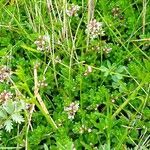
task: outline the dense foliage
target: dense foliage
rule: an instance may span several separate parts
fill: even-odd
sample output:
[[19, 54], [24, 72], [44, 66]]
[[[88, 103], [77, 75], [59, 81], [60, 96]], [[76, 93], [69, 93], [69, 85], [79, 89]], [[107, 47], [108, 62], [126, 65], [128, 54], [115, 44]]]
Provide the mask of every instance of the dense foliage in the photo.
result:
[[150, 16], [150, 0], [99, 0], [95, 1], [89, 0], [44, 0], [40, 1], [34, 0], [0, 0], [0, 149], [15, 149], [38, 150], [42, 149], [47, 150], [80, 150], [84, 149], [91, 150], [126, 150], [130, 149], [139, 150], [148, 150], [150, 147], [150, 103], [149, 99], [150, 91]]

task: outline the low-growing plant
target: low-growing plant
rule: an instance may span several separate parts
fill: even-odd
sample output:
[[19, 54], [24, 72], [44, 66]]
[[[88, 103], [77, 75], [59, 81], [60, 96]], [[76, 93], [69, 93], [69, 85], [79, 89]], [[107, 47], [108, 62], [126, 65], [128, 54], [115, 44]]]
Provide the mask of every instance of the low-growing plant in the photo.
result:
[[150, 105], [149, 101], [150, 87], [150, 66], [149, 35], [150, 5], [149, 0], [115, 0], [109, 1], [103, 0], [99, 1], [89, 0], [85, 1], [73, 0], [69, 1], [65, 0], [45, 0], [41, 1], [33, 0], [13, 0], [7, 1], [1, 0], [0, 3], [0, 149], [23, 149], [28, 150], [32, 149], [57, 150], [80, 150], [84, 149], [91, 150], [148, 150], [150, 147], [149, 136], [150, 128], [149, 112]]

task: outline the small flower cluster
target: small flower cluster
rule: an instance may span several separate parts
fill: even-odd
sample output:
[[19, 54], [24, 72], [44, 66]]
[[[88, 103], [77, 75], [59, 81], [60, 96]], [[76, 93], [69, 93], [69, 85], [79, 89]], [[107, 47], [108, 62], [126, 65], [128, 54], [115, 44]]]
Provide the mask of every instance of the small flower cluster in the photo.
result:
[[92, 132], [92, 129], [90, 128], [88, 128], [84, 125], [83, 124], [80, 128], [80, 132], [79, 130], [80, 134], [83, 134], [86, 130], [88, 133]]
[[12, 98], [13, 94], [11, 92], [7, 92], [5, 89], [1, 94], [0, 92], [0, 102], [3, 102], [8, 100]]
[[110, 47], [105, 46], [103, 49], [103, 52], [107, 54], [111, 52], [112, 50], [112, 48]]
[[124, 17], [122, 13], [120, 8], [118, 6], [112, 9], [112, 14], [114, 18], [118, 18], [122, 20], [123, 18], [124, 20]]
[[85, 32], [90, 35], [91, 38], [93, 39], [98, 37], [98, 35], [102, 36], [106, 35], [104, 33], [103, 27], [103, 23], [101, 22], [97, 22], [95, 18], [94, 20], [91, 20], [87, 26], [87, 28]]
[[94, 46], [90, 49], [97, 51], [100, 49], [100, 46]]
[[80, 7], [77, 5], [72, 4], [70, 8], [66, 10], [66, 14], [70, 17], [74, 16], [78, 16], [77, 12], [79, 11]]
[[112, 9], [112, 14], [114, 17], [118, 17], [120, 14], [120, 8], [118, 7], [116, 7]]
[[90, 105], [86, 108], [88, 111], [92, 111], [95, 110], [96, 111], [98, 106], [100, 105], [97, 104], [92, 104], [94, 105]]
[[49, 51], [50, 49], [49, 43], [50, 39], [49, 35], [45, 35], [43, 36], [39, 36], [38, 39], [33, 43], [36, 44], [37, 48], [37, 50], [44, 51], [44, 50]]
[[84, 76], [86, 76], [92, 72], [92, 67], [90, 66], [88, 66], [84, 74]]
[[0, 81], [1, 83], [5, 81], [10, 77], [11, 73], [10, 69], [6, 66], [2, 66], [1, 68], [0, 66]]
[[39, 80], [38, 83], [38, 87], [40, 88], [47, 87], [49, 85], [47, 84], [45, 79], [41, 80]]
[[69, 106], [64, 108], [64, 111], [66, 111], [68, 115], [68, 119], [72, 119], [70, 120], [74, 119], [75, 113], [78, 111], [79, 107], [79, 103], [72, 102]]

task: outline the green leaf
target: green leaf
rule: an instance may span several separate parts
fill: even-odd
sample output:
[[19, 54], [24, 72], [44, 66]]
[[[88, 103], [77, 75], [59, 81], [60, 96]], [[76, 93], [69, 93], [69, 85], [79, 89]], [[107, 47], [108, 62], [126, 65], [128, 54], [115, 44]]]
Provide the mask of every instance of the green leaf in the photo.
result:
[[110, 61], [107, 61], [107, 65], [109, 69], [111, 68], [111, 64]]
[[116, 71], [116, 72], [121, 73], [125, 70], [125, 67], [123, 66], [119, 66]]
[[21, 46], [21, 47], [29, 51], [39, 53], [41, 52], [37, 50], [27, 46], [24, 44], [22, 45]]
[[23, 110], [26, 109], [26, 104], [23, 100], [19, 100], [16, 104], [16, 109], [15, 107], [16, 110], [14, 111], [19, 112]]
[[100, 68], [103, 73], [104, 71], [104, 75], [106, 78], [109, 74], [109, 69], [104, 66], [101, 66]]
[[0, 50], [0, 57], [5, 56], [7, 51], [7, 50], [8, 49], [4, 48]]
[[113, 81], [117, 82], [118, 80], [117, 76], [115, 75], [114, 75], [111, 77]]
[[5, 111], [0, 108], [0, 118], [4, 119], [7, 118], [7, 113]]
[[105, 78], [106, 77], [110, 74], [109, 73], [108, 71], [104, 73]]
[[5, 120], [4, 127], [5, 125], [5, 130], [8, 132], [10, 132], [13, 128], [12, 120], [7, 120], [6, 122]]
[[21, 80], [21, 81], [25, 81], [26, 77], [25, 76], [24, 69], [20, 66], [18, 64], [17, 69], [15, 73]]
[[8, 114], [12, 114], [14, 112], [15, 108], [14, 104], [12, 100], [7, 100], [3, 105], [3, 107]]
[[100, 68], [102, 72], [104, 72], [108, 71], [108, 68], [104, 67], [106, 66], [101, 66]]
[[25, 121], [24, 120], [24, 119], [22, 115], [18, 114], [14, 113], [16, 114], [14, 114], [11, 116], [13, 121], [15, 121], [15, 122], [20, 124]]
[[116, 74], [112, 76], [112, 80], [116, 82], [118, 82], [118, 80], [120, 80], [124, 77], [120, 74]]

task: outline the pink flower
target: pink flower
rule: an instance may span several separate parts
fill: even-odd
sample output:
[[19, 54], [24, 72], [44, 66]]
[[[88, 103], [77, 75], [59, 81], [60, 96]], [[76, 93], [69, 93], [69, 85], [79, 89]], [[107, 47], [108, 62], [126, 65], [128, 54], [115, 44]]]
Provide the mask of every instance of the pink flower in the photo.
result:
[[7, 92], [5, 89], [0, 95], [0, 102], [6, 101], [12, 98], [13, 94], [11, 92]]
[[69, 106], [64, 108], [64, 111], [66, 111], [68, 115], [68, 119], [72, 119], [70, 120], [74, 119], [75, 113], [78, 111], [79, 107], [79, 103], [72, 102]]
[[101, 22], [97, 22], [95, 18], [94, 20], [91, 20], [87, 26], [87, 28], [85, 32], [90, 35], [91, 38], [93, 39], [98, 37], [98, 35], [104, 36], [104, 31], [102, 27], [103, 27], [103, 23]]

